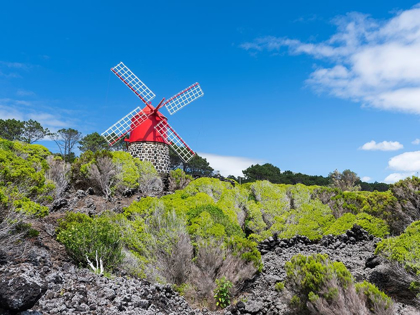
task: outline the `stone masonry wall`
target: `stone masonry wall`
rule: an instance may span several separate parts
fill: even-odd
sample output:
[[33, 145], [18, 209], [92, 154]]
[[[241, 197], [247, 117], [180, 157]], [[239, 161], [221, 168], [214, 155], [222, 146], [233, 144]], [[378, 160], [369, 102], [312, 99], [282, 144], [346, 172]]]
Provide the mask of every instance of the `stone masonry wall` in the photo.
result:
[[143, 161], [150, 161], [155, 166], [156, 170], [160, 173], [168, 173], [170, 164], [169, 150], [169, 146], [167, 144], [159, 142], [133, 142], [129, 144], [128, 151], [132, 156], [138, 158]]

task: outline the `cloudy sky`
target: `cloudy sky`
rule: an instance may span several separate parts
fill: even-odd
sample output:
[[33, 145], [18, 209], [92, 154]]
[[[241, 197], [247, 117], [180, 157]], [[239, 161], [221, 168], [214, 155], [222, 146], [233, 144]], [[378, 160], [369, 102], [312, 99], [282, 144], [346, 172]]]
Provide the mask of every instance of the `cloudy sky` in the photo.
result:
[[[325, 176], [333, 170], [351, 169], [366, 180], [392, 182], [420, 172], [420, 4], [414, 1], [382, 1], [379, 6], [373, 1], [214, 1], [210, 2], [176, 1], [72, 1], [70, 5], [55, 1], [9, 1], [1, 5], [0, 18], [0, 118], [34, 119], [53, 130], [72, 127], [86, 134], [96, 131], [101, 132], [139, 105], [139, 100], [108, 70], [122, 60], [157, 96], [154, 102], [172, 95], [195, 82], [199, 81], [206, 95], [168, 119], [171, 124], [194, 150], [207, 158], [215, 169], [226, 175], [238, 175], [250, 164], [269, 162], [285, 170]], [[52, 142], [44, 142], [52, 151], [57, 150]]]

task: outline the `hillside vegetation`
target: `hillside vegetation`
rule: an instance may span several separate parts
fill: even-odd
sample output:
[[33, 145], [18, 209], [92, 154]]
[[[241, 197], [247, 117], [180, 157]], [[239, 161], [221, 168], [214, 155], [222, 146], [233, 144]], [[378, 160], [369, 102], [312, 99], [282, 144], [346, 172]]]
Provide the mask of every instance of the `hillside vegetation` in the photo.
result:
[[[289, 239], [297, 235], [316, 241], [327, 235], [341, 235], [356, 224], [382, 240], [376, 252], [387, 259], [397, 261], [415, 273], [420, 271], [419, 187], [420, 179], [413, 177], [394, 184], [386, 192], [344, 191], [334, 188], [315, 186], [276, 184], [266, 181], [249, 182], [241, 185], [205, 177], [194, 180], [180, 170], [172, 171], [167, 182], [160, 177], [151, 163], [138, 161], [125, 152], [87, 151], [70, 164], [52, 154], [43, 146], [0, 139], [0, 222], [11, 227], [18, 219], [34, 223], [37, 217], [47, 217], [55, 210], [54, 202], [80, 189], [92, 189], [94, 194], [103, 196], [108, 201], [139, 194], [139, 198], [121, 211], [104, 211], [91, 215], [70, 211], [64, 211], [56, 225], [56, 239], [65, 245], [66, 251], [77, 265], [88, 266], [101, 273], [100, 260], [106, 273], [117, 273], [122, 271], [131, 275], [162, 283], [170, 283], [193, 303], [215, 307], [214, 292], [221, 278], [233, 284], [228, 294], [235, 296], [240, 291], [245, 282], [263, 270], [261, 255], [257, 247], [258, 243], [274, 235], [280, 238]], [[381, 309], [388, 310], [391, 304], [389, 298], [368, 283], [354, 285], [345, 267], [328, 262], [326, 257], [316, 256], [309, 258], [296, 257], [288, 266], [289, 283], [293, 283], [292, 273], [301, 272], [306, 264], [322, 264], [328, 277], [333, 274], [342, 291], [362, 297], [364, 292], [370, 292], [369, 303], [377, 299]], [[314, 308], [325, 307], [329, 292], [320, 291], [324, 282], [317, 284], [317, 290], [299, 286], [298, 281], [292, 286], [296, 293], [296, 308], [305, 308], [308, 300]], [[17, 219], [15, 213], [22, 213], [29, 216]], [[7, 241], [9, 232], [0, 236]]]

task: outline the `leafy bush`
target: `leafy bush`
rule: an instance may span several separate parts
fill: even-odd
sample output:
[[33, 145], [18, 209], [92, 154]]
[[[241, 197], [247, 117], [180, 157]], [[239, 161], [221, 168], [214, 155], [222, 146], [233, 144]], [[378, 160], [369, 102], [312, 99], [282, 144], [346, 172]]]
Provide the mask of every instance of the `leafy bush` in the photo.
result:
[[176, 190], [183, 189], [193, 180], [192, 176], [188, 175], [181, 169], [177, 169], [175, 170], [171, 170], [169, 173], [169, 190], [175, 191]]
[[212, 197], [215, 202], [219, 200], [221, 196], [223, 191], [228, 188], [231, 188], [231, 183], [223, 182], [217, 179], [212, 178], [202, 177], [191, 182], [184, 190], [185, 194], [192, 196], [198, 193], [205, 193], [211, 197]]
[[270, 231], [279, 233], [279, 237], [284, 238], [290, 238], [296, 235], [302, 235], [307, 237], [311, 240], [317, 240], [321, 238], [325, 232], [334, 221], [334, 218], [329, 207], [324, 205], [319, 201], [313, 201], [308, 204], [303, 204], [299, 210], [292, 210], [284, 214], [278, 218], [276, 218], [276, 223], [271, 227]]
[[219, 279], [216, 279], [216, 288], [214, 291], [215, 294], [214, 297], [216, 300], [216, 305], [222, 307], [220, 308], [225, 308], [230, 305], [230, 301], [231, 295], [229, 290], [231, 289], [233, 285], [230, 281], [225, 278], [227, 277], [223, 277]]
[[21, 196], [30, 198], [36, 201], [44, 201], [46, 196], [50, 195], [55, 186], [45, 179], [45, 172], [48, 168], [48, 164], [45, 158], [50, 154], [47, 149], [39, 145], [27, 144], [0, 139], [0, 186], [6, 186], [10, 189], [15, 189]]
[[382, 314], [381, 311], [386, 310], [391, 310], [393, 303], [391, 298], [381, 291], [374, 285], [366, 281], [355, 284], [356, 292], [362, 294], [366, 297], [367, 301], [367, 306], [369, 310], [373, 312], [378, 314]]
[[383, 220], [372, 216], [366, 213], [360, 213], [356, 215], [350, 213], [346, 213], [335, 221], [324, 233], [326, 235], [331, 234], [335, 235], [339, 235], [344, 233], [348, 230], [352, 228], [354, 224], [357, 224], [367, 231], [371, 234], [381, 238], [383, 238], [389, 234], [389, 227], [387, 223]]
[[122, 260], [122, 247], [121, 234], [118, 226], [112, 223], [109, 217], [103, 216], [91, 218], [86, 215], [78, 213], [68, 213], [65, 218], [60, 222], [58, 231], [57, 240], [64, 244], [71, 257], [78, 263], [86, 266], [88, 257], [91, 260], [95, 260], [97, 254], [103, 261], [107, 270], [113, 270]]
[[310, 293], [319, 294], [323, 294], [323, 298], [332, 299], [337, 293], [336, 288], [331, 288], [326, 293], [321, 293], [321, 289], [333, 278], [337, 280], [339, 284], [346, 288], [352, 281], [352, 276], [345, 266], [340, 262], [330, 262], [327, 255], [323, 254], [315, 254], [311, 256], [305, 256], [300, 254], [292, 257], [291, 261], [286, 263], [285, 267], [287, 275], [287, 284], [293, 288], [296, 288], [300, 295], [307, 300]]
[[203, 205], [192, 209], [187, 212], [187, 218], [188, 230], [191, 235], [196, 238], [199, 237], [203, 239], [213, 238], [220, 239], [226, 237], [236, 236], [243, 237], [245, 236], [242, 230], [238, 224], [231, 221], [227, 215], [225, 215], [221, 209], [212, 205]]
[[49, 167], [46, 158], [50, 153], [47, 149], [39, 145], [28, 144], [0, 139], [0, 220], [7, 216], [8, 212], [15, 209], [22, 212], [39, 216], [44, 216], [48, 214], [48, 209], [44, 205], [52, 200], [52, 197], [55, 187], [52, 181], [47, 180], [45, 174]]
[[24, 197], [24, 198], [14, 201], [14, 206], [16, 211], [25, 213], [27, 215], [34, 215], [38, 217], [44, 217], [49, 214], [49, 211], [48, 207], [44, 206], [41, 205], [28, 199], [28, 198]]
[[[214, 304], [214, 297], [215, 279], [228, 276], [234, 286], [253, 276], [256, 270], [262, 270], [261, 256], [255, 242], [247, 239], [236, 218], [230, 214], [242, 211], [235, 208], [237, 195], [236, 191], [232, 194], [225, 194], [225, 190], [232, 190], [232, 185], [220, 186], [220, 180], [205, 180], [198, 183], [191, 182], [188, 190], [179, 190], [174, 193], [158, 199], [150, 197], [143, 198], [138, 202], [134, 202], [125, 209], [124, 215], [127, 219], [130, 226], [124, 229], [130, 236], [124, 236], [124, 242], [137, 258], [139, 262], [140, 273], [149, 278], [165, 282], [171, 282], [180, 285], [185, 284], [185, 296], [191, 300], [207, 301], [209, 307]], [[213, 198], [200, 190], [211, 192], [213, 196], [220, 194], [218, 200], [230, 205], [229, 212], [217, 206]]]
[[340, 262], [331, 262], [327, 255], [315, 254], [307, 257], [300, 254], [293, 257], [285, 266], [287, 274], [286, 283], [286, 287], [292, 291], [293, 297], [288, 301], [298, 314], [309, 312], [313, 314], [346, 314], [350, 312], [352, 314], [375, 314], [380, 315], [385, 314], [389, 315], [393, 314], [393, 304], [390, 298], [380, 291], [373, 285], [366, 282], [355, 285], [352, 276], [345, 266]]
[[375, 251], [375, 254], [379, 254], [387, 258], [392, 261], [395, 261], [400, 263], [408, 269], [413, 270], [415, 273], [420, 274], [420, 221], [416, 221], [409, 225], [402, 234], [398, 236], [385, 239], [378, 244]]
[[326, 205], [317, 199], [313, 199], [314, 192], [318, 187], [308, 187], [300, 184], [296, 185], [277, 185], [265, 181], [253, 183], [250, 187], [256, 202], [251, 200], [248, 204], [248, 215], [246, 227], [251, 233], [250, 237], [258, 241], [268, 237], [275, 233], [284, 238], [290, 238], [298, 234], [306, 236], [312, 240], [320, 239], [324, 233], [334, 221], [331, 209]]
[[391, 191], [383, 192], [367, 192], [363, 191], [355, 192], [350, 192], [346, 191], [340, 193], [330, 199], [334, 202], [332, 207], [337, 218], [338, 217], [345, 213], [349, 212], [355, 214], [362, 213], [366, 213], [386, 220], [390, 220], [392, 215], [392, 209], [397, 204], [397, 200]]
[[112, 152], [103, 150], [94, 152], [88, 151], [84, 152], [72, 165], [71, 174], [71, 180], [75, 188], [84, 189], [90, 187], [94, 187], [108, 197], [117, 192], [121, 193], [128, 189], [139, 189], [146, 195], [156, 192], [160, 192], [162, 188], [162, 182], [152, 163], [134, 158], [128, 152], [118, 151]]
[[138, 185], [139, 189], [143, 194], [148, 195], [159, 193], [163, 190], [163, 183], [157, 171], [151, 162], [147, 161], [137, 161], [138, 173]]
[[244, 226], [247, 215], [248, 209], [248, 191], [239, 186], [229, 187], [228, 189], [224, 189], [219, 199], [216, 204], [220, 208], [222, 209], [225, 214], [229, 217], [232, 222], [236, 222], [242, 227]]
[[275, 285], [275, 287], [276, 291], [280, 292], [284, 290], [285, 287], [284, 282], [277, 282]]
[[70, 180], [70, 175], [71, 165], [58, 156], [51, 156], [53, 155], [47, 157], [47, 163], [48, 161], [49, 168], [46, 174], [47, 178], [52, 181], [55, 185], [55, 194], [54, 194], [56, 198], [61, 197], [68, 187]]

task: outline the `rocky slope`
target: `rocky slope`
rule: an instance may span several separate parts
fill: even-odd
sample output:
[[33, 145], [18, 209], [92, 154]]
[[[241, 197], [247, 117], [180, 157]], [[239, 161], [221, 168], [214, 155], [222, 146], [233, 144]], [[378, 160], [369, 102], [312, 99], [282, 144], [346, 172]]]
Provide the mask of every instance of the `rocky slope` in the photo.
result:
[[404, 280], [393, 277], [386, 279], [384, 271], [389, 274], [390, 265], [382, 259], [373, 255], [376, 243], [381, 240], [374, 237], [358, 226], [337, 237], [326, 236], [319, 242], [311, 242], [307, 237], [297, 236], [291, 239], [279, 239], [272, 237], [259, 244], [260, 251], [263, 255], [264, 271], [247, 284], [241, 295], [241, 301], [229, 309], [232, 314], [265, 314], [269, 315], [280, 314], [295, 314], [289, 310], [286, 300], [287, 292], [278, 292], [275, 288], [275, 284], [285, 280], [286, 276], [284, 265], [295, 255], [299, 254], [308, 255], [316, 253], [328, 254], [331, 260], [342, 262], [352, 274], [356, 281], [368, 280], [380, 286], [382, 280], [382, 290], [387, 291], [392, 291], [390, 295], [395, 300], [412, 304], [395, 303], [395, 314], [420, 314], [419, 300], [407, 290], [407, 283], [403, 286], [399, 286], [399, 282]]
[[[375, 245], [379, 240], [357, 226], [337, 237], [325, 236], [318, 242], [312, 242], [307, 237], [297, 236], [291, 239], [278, 239], [275, 235], [259, 244], [259, 249], [263, 256], [264, 270], [245, 284], [243, 289], [235, 299], [233, 305], [219, 312], [210, 312], [205, 309], [194, 309], [177, 293], [168, 285], [153, 284], [143, 280], [131, 278], [123, 274], [109, 277], [96, 275], [90, 270], [77, 268], [68, 257], [63, 246], [55, 240], [54, 236], [57, 220], [67, 211], [77, 211], [92, 214], [97, 214], [110, 207], [104, 199], [79, 190], [76, 194], [56, 201], [51, 208], [50, 216], [33, 222], [33, 226], [40, 231], [40, 235], [10, 247], [8, 251], [0, 251], [0, 314], [146, 314], [195, 314], [199, 315], [204, 314], [292, 314], [286, 302], [287, 292], [276, 292], [275, 284], [285, 279], [286, 275], [284, 264], [297, 254], [325, 253], [329, 255], [330, 259], [343, 262], [357, 281], [369, 280], [383, 290], [396, 301], [395, 314], [420, 314], [419, 300], [410, 292], [406, 290], [411, 279], [406, 275], [401, 278], [401, 271], [378, 257], [373, 256]], [[135, 197], [115, 201], [113, 209], [118, 212]]]

